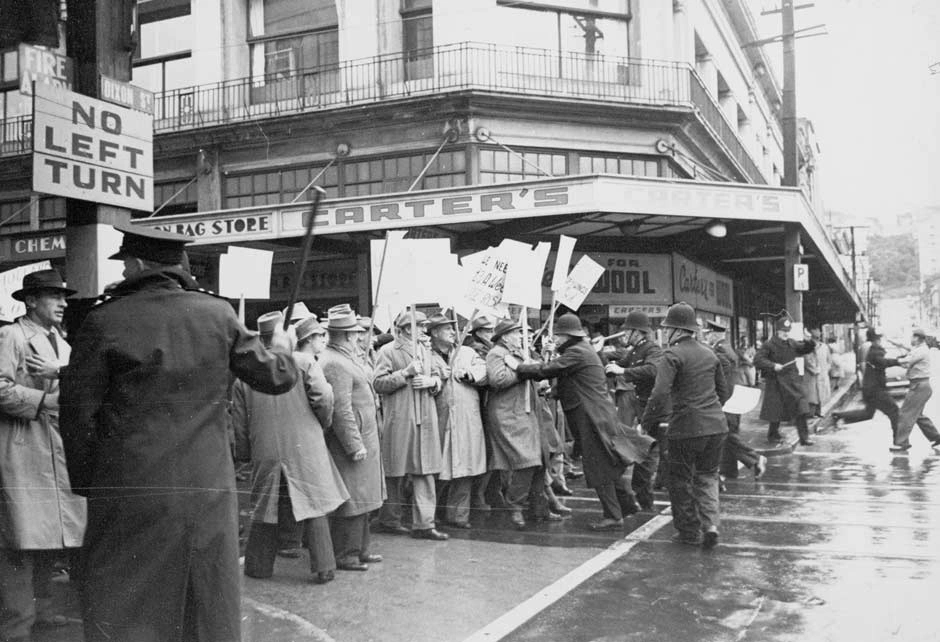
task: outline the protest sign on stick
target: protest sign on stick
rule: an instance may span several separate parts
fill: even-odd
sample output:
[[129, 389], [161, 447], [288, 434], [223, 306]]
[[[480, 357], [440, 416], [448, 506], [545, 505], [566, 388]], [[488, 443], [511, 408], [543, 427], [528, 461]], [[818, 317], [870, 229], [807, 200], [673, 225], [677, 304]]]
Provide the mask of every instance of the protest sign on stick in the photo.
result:
[[498, 249], [507, 263], [507, 269], [502, 298], [503, 302], [516, 304], [535, 309], [541, 308], [542, 300], [542, 280], [548, 255], [551, 248], [550, 243], [545, 242], [539, 243], [534, 250], [528, 245], [512, 241], [504, 241]]
[[603, 267], [585, 255], [579, 261], [568, 276], [562, 288], [558, 291], [557, 298], [558, 303], [567, 307], [574, 311], [578, 310], [595, 284], [604, 272]]
[[242, 297], [249, 299], [269, 299], [273, 251], [230, 246], [226, 254], [221, 254], [219, 258], [219, 279], [218, 294], [228, 299], [238, 299]]

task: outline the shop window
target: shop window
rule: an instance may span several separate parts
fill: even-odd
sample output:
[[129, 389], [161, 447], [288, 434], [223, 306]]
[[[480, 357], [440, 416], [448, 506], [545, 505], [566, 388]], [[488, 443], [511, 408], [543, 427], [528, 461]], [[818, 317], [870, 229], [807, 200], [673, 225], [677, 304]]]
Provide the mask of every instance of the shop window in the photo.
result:
[[525, 150], [515, 150], [518, 156], [502, 149], [496, 148], [482, 148], [480, 152], [480, 182], [486, 184], [517, 181], [545, 177], [546, 173], [556, 176], [567, 175], [567, 157], [566, 153]]
[[[324, 167], [290, 168], [277, 171], [246, 174], [224, 177], [224, 208], [236, 208], [266, 205], [274, 205], [291, 202]], [[328, 168], [315, 183], [325, 189], [327, 198], [335, 198], [339, 195], [337, 185], [338, 172], [335, 165]], [[300, 200], [312, 200], [312, 195], [308, 190]]]
[[167, 216], [171, 215], [196, 212], [198, 208], [198, 190], [196, 181], [189, 179], [185, 180], [156, 183], [154, 187], [154, 212], [161, 210], [155, 216]]
[[[370, 160], [344, 162], [344, 196], [352, 196], [407, 191], [433, 155], [429, 153]], [[415, 189], [426, 189], [461, 186], [466, 184], [466, 158], [464, 149], [442, 151], [429, 167], [422, 181]]]
[[403, 47], [405, 60], [405, 80], [412, 80], [431, 77], [433, 73], [433, 26], [431, 0], [402, 0]]
[[252, 90], [252, 102], [266, 102], [316, 96], [338, 91], [339, 73], [338, 22], [335, 0], [250, 0], [249, 14]]

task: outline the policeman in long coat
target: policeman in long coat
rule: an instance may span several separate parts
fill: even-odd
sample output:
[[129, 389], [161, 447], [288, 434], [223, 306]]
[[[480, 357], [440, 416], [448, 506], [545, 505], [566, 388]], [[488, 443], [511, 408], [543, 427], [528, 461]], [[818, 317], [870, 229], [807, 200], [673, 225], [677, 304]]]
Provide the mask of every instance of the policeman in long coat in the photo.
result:
[[383, 429], [381, 436], [383, 461], [388, 497], [380, 512], [378, 530], [392, 534], [404, 534], [408, 532], [401, 524], [401, 508], [404, 502], [404, 485], [407, 477], [414, 491], [411, 535], [419, 539], [444, 540], [449, 537], [435, 528], [436, 493], [434, 476], [442, 471], [442, 455], [436, 406], [433, 396], [439, 393], [442, 387], [441, 372], [433, 363], [429, 349], [422, 343], [426, 338], [427, 316], [420, 312], [405, 312], [396, 319], [398, 335], [395, 341], [382, 347], [378, 353], [373, 384], [377, 392], [382, 395]]
[[642, 422], [644, 426], [652, 426], [668, 418], [668, 485], [674, 526], [677, 531], [674, 540], [680, 543], [713, 547], [718, 543], [719, 510], [719, 462], [728, 426], [721, 406], [731, 395], [717, 356], [711, 349], [695, 339], [698, 327], [694, 309], [684, 302], [671, 306], [662, 324], [666, 331], [666, 347], [658, 364], [656, 380]]
[[569, 425], [580, 434], [583, 466], [586, 484], [597, 492], [604, 512], [604, 519], [590, 526], [595, 530], [611, 530], [623, 527], [623, 515], [637, 512], [636, 502], [630, 487], [630, 466], [636, 462], [645, 459], [653, 444], [652, 438], [635, 434], [631, 436], [619, 421], [616, 409], [608, 394], [604, 366], [596, 352], [585, 339], [586, 334], [578, 317], [572, 314], [565, 314], [558, 319], [555, 326], [558, 356], [547, 363], [524, 363], [517, 366], [516, 372], [523, 379], [535, 378], [542, 379], [557, 378], [557, 392]]
[[[56, 270], [43, 270], [24, 276], [22, 288], [12, 294], [15, 299], [25, 302], [28, 312], [13, 323], [0, 328], [0, 604], [7, 612], [0, 624], [0, 639], [28, 638], [37, 614], [36, 606], [51, 606], [49, 587], [55, 551], [81, 546], [86, 516], [85, 499], [72, 493], [66, 467], [58, 421], [59, 371], [69, 363], [70, 348], [56, 328], [66, 307], [65, 297], [75, 292], [65, 287]], [[40, 620], [50, 614], [39, 613]]]
[[337, 567], [344, 570], [368, 570], [368, 564], [382, 562], [382, 556], [370, 553], [369, 513], [380, 508], [385, 498], [385, 483], [382, 468], [376, 406], [371, 367], [359, 357], [357, 346], [360, 337], [369, 330], [357, 322], [356, 315], [348, 304], [330, 307], [327, 328], [330, 341], [318, 360], [327, 380], [333, 388], [334, 396], [332, 424], [326, 435], [328, 446], [351, 497], [331, 517], [331, 531]]
[[271, 394], [288, 392], [298, 379], [286, 335], [278, 329], [270, 351], [238, 321], [229, 302], [199, 290], [198, 284], [180, 267], [186, 238], [142, 227], [126, 227], [121, 250], [111, 258], [125, 261], [125, 280], [113, 288], [110, 299], [91, 310], [76, 335], [71, 363], [60, 381], [62, 434], [72, 481], [89, 498], [88, 525], [83, 547], [82, 598], [85, 642], [190, 640], [231, 642], [240, 638], [240, 584], [235, 477], [229, 439], [227, 409], [230, 372], [256, 389]]
[[755, 355], [754, 362], [765, 378], [765, 387], [760, 419], [769, 422], [767, 440], [773, 442], [782, 441], [782, 436], [779, 431], [780, 422], [791, 419], [795, 420], [801, 446], [815, 443], [810, 439], [807, 421], [812, 412], [805, 395], [802, 377], [797, 368], [796, 362], [797, 357], [811, 353], [815, 350], [815, 342], [811, 340], [797, 341], [789, 337], [792, 324], [789, 318], [783, 317], [775, 321], [775, 336], [764, 342]]
[[[252, 520], [245, 552], [245, 575], [256, 578], [270, 578], [273, 573], [278, 541], [278, 526], [298, 524], [305, 535], [311, 570], [317, 583], [331, 582], [336, 565], [327, 516], [347, 500], [349, 494], [325, 443], [324, 432], [332, 423], [334, 399], [333, 390], [326, 380], [314, 354], [324, 342], [325, 332], [312, 315], [296, 325], [297, 350], [293, 355], [301, 377], [290, 392], [282, 395], [269, 395], [255, 391], [239, 380], [233, 387], [232, 415], [236, 438], [236, 452], [240, 459], [250, 459], [252, 463]], [[262, 341], [269, 341], [276, 326], [283, 323], [282, 313], [274, 311], [257, 319]]]

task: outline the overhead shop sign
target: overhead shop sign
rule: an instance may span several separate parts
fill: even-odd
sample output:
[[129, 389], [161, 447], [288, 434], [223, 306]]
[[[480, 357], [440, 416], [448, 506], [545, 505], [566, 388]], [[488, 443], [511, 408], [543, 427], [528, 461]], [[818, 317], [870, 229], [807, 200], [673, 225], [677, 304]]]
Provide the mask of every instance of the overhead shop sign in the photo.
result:
[[74, 75], [74, 65], [71, 59], [43, 47], [21, 44], [18, 49], [20, 93], [27, 95], [33, 95], [33, 84], [53, 86], [68, 90], [72, 90]]
[[729, 278], [719, 275], [712, 270], [691, 261], [677, 254], [673, 254], [674, 297], [676, 301], [684, 301], [696, 309], [730, 317], [734, 315], [733, 300], [733, 281]]
[[11, 236], [0, 240], [0, 260], [23, 261], [65, 257], [66, 239], [64, 232], [53, 232], [39, 235]]
[[153, 169], [152, 116], [52, 86], [37, 84], [34, 103], [33, 168], [33, 191], [149, 212], [153, 211]]
[[[587, 254], [605, 269], [584, 302], [589, 305], [607, 305], [621, 307], [628, 304], [639, 305], [672, 304], [672, 260], [670, 254], [639, 254], [588, 252]], [[543, 296], [547, 301], [551, 295], [549, 288], [552, 276], [552, 270], [548, 269], [543, 279]], [[573, 255], [573, 262], [577, 262], [584, 253], [576, 251]], [[546, 264], [554, 266], [554, 251]]]

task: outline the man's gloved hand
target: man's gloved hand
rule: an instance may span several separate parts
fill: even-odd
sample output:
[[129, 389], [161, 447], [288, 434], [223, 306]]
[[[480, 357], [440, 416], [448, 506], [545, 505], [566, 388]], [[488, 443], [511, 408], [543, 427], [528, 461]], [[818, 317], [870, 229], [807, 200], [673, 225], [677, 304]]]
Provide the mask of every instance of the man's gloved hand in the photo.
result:
[[422, 373], [422, 365], [420, 361], [416, 360], [410, 363], [407, 367], [402, 370], [403, 374], [407, 377], [414, 377]]

